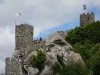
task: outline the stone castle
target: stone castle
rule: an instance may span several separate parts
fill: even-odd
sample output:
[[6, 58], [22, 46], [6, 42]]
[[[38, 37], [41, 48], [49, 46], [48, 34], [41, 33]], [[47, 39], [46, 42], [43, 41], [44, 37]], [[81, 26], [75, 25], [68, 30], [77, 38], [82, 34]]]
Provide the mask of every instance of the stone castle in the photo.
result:
[[80, 15], [80, 26], [85, 26], [90, 23], [95, 22], [95, 15], [92, 11], [91, 13], [87, 13], [87, 14], [84, 13]]
[[[43, 41], [41, 42], [33, 41], [34, 28], [30, 25], [24, 24], [20, 24], [22, 25], [16, 25], [15, 32], [15, 49], [14, 53], [11, 58], [6, 58], [5, 63], [6, 64], [5, 69], [5, 75], [30, 75], [32, 74], [28, 74], [28, 72], [25, 66], [28, 65], [26, 66], [31, 66], [30, 63], [30, 56], [29, 56], [33, 51], [33, 54], [37, 52], [34, 52], [34, 50], [38, 49], [36, 48], [41, 48], [45, 50], [46, 50], [46, 46], [45, 46]], [[58, 33], [62, 36], [64, 36], [65, 32], [63, 31], [57, 31], [57, 33]]]
[[6, 58], [6, 64], [5, 75], [24, 75], [22, 73], [22, 69], [21, 68], [25, 65], [20, 64], [24, 62], [23, 59], [26, 58], [27, 54], [31, 51], [32, 51], [33, 46], [32, 48], [33, 42], [33, 27], [29, 25], [26, 24], [22, 25], [24, 24], [20, 25], [16, 25], [15, 34], [15, 43], [16, 47], [15, 45], [15, 50], [13, 55], [11, 59], [10, 58]]
[[[22, 25], [16, 25], [15, 32], [15, 50], [11, 58], [6, 58], [5, 61], [5, 75], [50, 75], [48, 74], [44, 74], [44, 71], [49, 72], [47, 73], [51, 72], [50, 65], [55, 64], [53, 63], [57, 61], [57, 57], [56, 56], [61, 54], [61, 53], [65, 54], [64, 58], [65, 60], [64, 62], [66, 63], [71, 62], [75, 62], [81, 60], [82, 64], [83, 62], [83, 61], [80, 55], [75, 53], [72, 51], [70, 51], [70, 47], [68, 43], [65, 41], [64, 37], [66, 34], [66, 32], [62, 31], [57, 31], [57, 33], [53, 34], [50, 36], [49, 36], [41, 42], [37, 43], [36, 41], [33, 41], [34, 28], [30, 25], [24, 24], [20, 24]], [[46, 62], [50, 64], [48, 65], [49, 64], [45, 64], [46, 67], [44, 69], [42, 74], [42, 72], [39, 74], [37, 73], [39, 72], [38, 69], [33, 68], [29, 68], [31, 67], [30, 63], [32, 54], [33, 55], [36, 55], [36, 51], [34, 51], [38, 48], [41, 48], [46, 51], [47, 55], [47, 60]], [[87, 24], [95, 21], [95, 18], [94, 13], [88, 14], [90, 13], [84, 14], [84, 13], [80, 15], [80, 26], [86, 26]], [[75, 56], [74, 55], [79, 57], [81, 58], [71, 58]], [[47, 68], [48, 70], [48, 71], [46, 70]], [[49, 74], [51, 75], [53, 74]]]
[[28, 54], [28, 52], [32, 50], [33, 40], [33, 27], [29, 25], [16, 25], [15, 36], [16, 41], [15, 39], [16, 44], [14, 45], [16, 45], [15, 50], [17, 50], [23, 53], [24, 53], [24, 55]]

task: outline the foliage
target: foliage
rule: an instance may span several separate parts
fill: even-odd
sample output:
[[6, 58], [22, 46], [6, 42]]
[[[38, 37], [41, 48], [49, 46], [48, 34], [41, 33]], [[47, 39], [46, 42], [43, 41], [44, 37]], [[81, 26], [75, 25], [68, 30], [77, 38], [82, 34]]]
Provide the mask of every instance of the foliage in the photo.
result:
[[79, 64], [78, 63], [70, 65], [63, 67], [61, 67], [59, 63], [55, 63], [55, 65], [53, 67], [53, 75], [56, 75], [57, 73], [61, 75], [89, 75], [89, 70], [86, 68], [84, 68]]
[[53, 68], [53, 75], [55, 75], [57, 73], [61, 72], [61, 67], [59, 63], [57, 62], [53, 65], [52, 70]]
[[85, 41], [83, 42], [85, 43], [75, 43], [73, 46], [75, 52], [80, 53], [82, 57], [84, 60], [85, 61], [89, 59], [91, 54], [90, 55], [91, 49], [91, 47], [95, 46], [93, 45], [95, 44], [90, 42], [92, 41], [87, 40]]
[[88, 75], [90, 73], [88, 69], [87, 68], [82, 66], [78, 63], [69, 65], [65, 65], [63, 62], [64, 58], [63, 59], [64, 55], [63, 54], [58, 56], [57, 55], [58, 62], [55, 63], [52, 68], [53, 70], [53, 75], [56, 75], [57, 73], [61, 75]]
[[37, 68], [41, 71], [43, 69], [45, 61], [46, 61], [46, 55], [43, 51], [39, 49], [38, 51], [37, 49], [37, 55], [33, 55], [32, 58], [32, 59], [31, 63], [33, 67]]
[[100, 71], [99, 73], [100, 69], [100, 22], [98, 21], [93, 23], [92, 23], [84, 27], [78, 27], [74, 29], [69, 31], [68, 34], [65, 39], [67, 40], [65, 41], [67, 41], [73, 46], [73, 50], [76, 52], [80, 53], [82, 57], [86, 63], [88, 68], [93, 71], [94, 75], [100, 75]]
[[63, 52], [62, 55], [57, 55], [58, 62], [59, 62], [61, 66], [64, 66], [63, 60], [65, 59], [63, 58], [64, 56]]
[[87, 64], [90, 70], [92, 70], [94, 73], [94, 75], [100, 75], [100, 43], [97, 44], [93, 47], [91, 49], [91, 57], [88, 61]]
[[78, 27], [69, 31], [67, 37], [66, 35], [66, 40], [71, 44], [75, 44], [77, 42], [84, 42], [86, 40], [90, 40], [91, 42], [98, 43], [100, 42], [100, 38], [99, 40], [100, 36], [100, 22], [98, 21], [93, 23], [92, 23], [84, 27]]

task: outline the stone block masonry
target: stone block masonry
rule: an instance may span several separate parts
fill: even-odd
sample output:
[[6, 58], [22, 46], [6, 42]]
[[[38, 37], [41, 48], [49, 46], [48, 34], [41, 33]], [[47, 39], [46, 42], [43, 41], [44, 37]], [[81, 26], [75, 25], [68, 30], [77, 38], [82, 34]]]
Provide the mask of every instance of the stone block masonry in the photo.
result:
[[87, 13], [87, 14], [84, 13], [80, 15], [80, 26], [86, 26], [86, 25], [95, 21], [95, 15], [92, 11], [91, 13]]
[[22, 69], [23, 65], [23, 61], [25, 57], [28, 57], [26, 56], [30, 53], [29, 52], [33, 50], [33, 33], [34, 35], [33, 30], [34, 30], [32, 26], [30, 25], [24, 24], [20, 24], [22, 25], [16, 25], [15, 32], [15, 46], [16, 44], [15, 49], [13, 56], [10, 58], [6, 58], [5, 61], [5, 75], [23, 75], [23, 70]]
[[22, 72], [21, 66], [20, 62], [16, 59], [13, 58], [9, 59], [11, 58], [6, 58], [5, 65], [6, 63], [5, 68], [6, 66], [5, 71], [5, 75], [23, 75]]
[[33, 27], [29, 25], [25, 24], [20, 24], [22, 25], [16, 25], [15, 34], [15, 42], [16, 40], [15, 46], [16, 44], [15, 50], [19, 50], [25, 54], [27, 54], [29, 50], [30, 51], [32, 49], [33, 41]]

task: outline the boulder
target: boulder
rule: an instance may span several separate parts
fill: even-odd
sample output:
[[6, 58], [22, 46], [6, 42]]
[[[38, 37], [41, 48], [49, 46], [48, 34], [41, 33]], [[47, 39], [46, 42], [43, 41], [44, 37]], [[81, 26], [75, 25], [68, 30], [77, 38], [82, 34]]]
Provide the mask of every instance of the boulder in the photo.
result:
[[79, 63], [84, 66], [85, 66], [85, 64], [80, 54], [78, 53], [73, 52], [75, 51], [70, 51], [69, 58], [68, 60], [69, 64]]
[[50, 68], [51, 67], [45, 66], [41, 73], [38, 75], [52, 75], [52, 72]]
[[28, 67], [28, 75], [36, 75], [40, 72], [39, 71], [37, 68]]
[[56, 44], [63, 46], [64, 44], [64, 46], [68, 44], [64, 38], [65, 37], [62, 37], [58, 32], [54, 32], [56, 33], [53, 33], [46, 38], [44, 39], [45, 43], [46, 46], [47, 44], [47, 46], [51, 44], [53, 44], [53, 47], [55, 43]]
[[52, 64], [56, 62], [58, 59], [57, 60], [57, 55], [62, 55], [62, 53], [64, 57], [64, 61], [62, 61], [66, 64], [67, 64], [69, 51], [70, 51], [70, 47], [68, 43], [66, 42], [65, 38], [61, 36], [59, 32], [56, 32], [50, 35], [46, 38], [44, 39], [45, 43], [45, 44], [48, 48], [48, 51], [46, 52], [48, 57], [51, 59], [52, 63]]

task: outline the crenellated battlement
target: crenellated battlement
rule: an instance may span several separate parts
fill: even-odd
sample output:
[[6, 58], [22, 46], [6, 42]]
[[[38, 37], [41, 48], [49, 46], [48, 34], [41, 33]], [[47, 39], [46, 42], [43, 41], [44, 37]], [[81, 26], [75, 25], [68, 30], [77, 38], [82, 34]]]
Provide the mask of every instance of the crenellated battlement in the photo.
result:
[[84, 13], [80, 15], [80, 26], [86, 26], [86, 25], [95, 21], [95, 15], [92, 11], [91, 13]]

